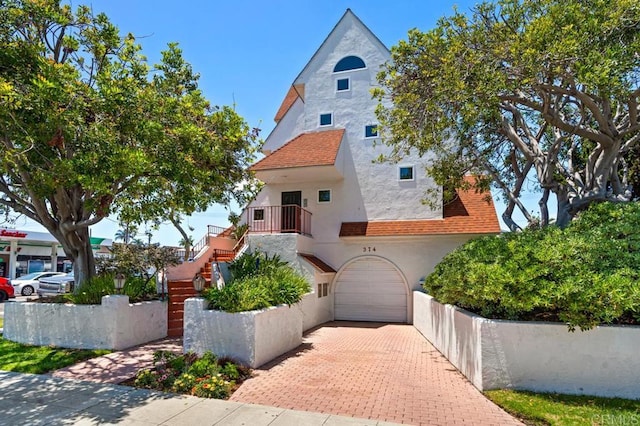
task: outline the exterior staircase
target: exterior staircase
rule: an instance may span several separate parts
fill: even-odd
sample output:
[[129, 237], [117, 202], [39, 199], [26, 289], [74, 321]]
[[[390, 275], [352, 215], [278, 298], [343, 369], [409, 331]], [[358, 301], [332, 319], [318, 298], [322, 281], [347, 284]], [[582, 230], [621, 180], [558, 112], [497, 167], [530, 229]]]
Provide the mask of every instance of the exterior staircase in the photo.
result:
[[[192, 279], [169, 279], [168, 284], [169, 305], [168, 310], [168, 337], [179, 337], [183, 336], [184, 311], [184, 301], [188, 298], [197, 296], [193, 286]], [[237, 242], [232, 250], [220, 249], [214, 249], [198, 271], [206, 280], [205, 288], [211, 286], [212, 268], [212, 264], [216, 262], [220, 263], [233, 261], [237, 255], [241, 253], [245, 247], [245, 233]], [[224, 238], [231, 239], [231, 233], [226, 231], [215, 236], [218, 238]], [[200, 259], [199, 263], [203, 262]]]

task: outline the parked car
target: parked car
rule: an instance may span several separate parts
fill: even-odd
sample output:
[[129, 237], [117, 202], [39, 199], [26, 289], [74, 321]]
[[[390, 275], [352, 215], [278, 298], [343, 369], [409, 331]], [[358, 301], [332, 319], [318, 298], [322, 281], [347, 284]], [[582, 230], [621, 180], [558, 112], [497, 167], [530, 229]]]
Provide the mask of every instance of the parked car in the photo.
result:
[[4, 302], [6, 300], [10, 298], [15, 298], [14, 288], [11, 284], [11, 280], [3, 277], [0, 277], [0, 302]]
[[12, 280], [12, 285], [14, 289], [16, 295], [29, 296], [33, 294], [38, 290], [39, 286], [39, 279], [46, 278], [54, 276], [65, 275], [63, 272], [35, 272], [21, 276], [16, 279]]
[[67, 274], [49, 277], [40, 279], [37, 294], [40, 296], [53, 296], [66, 293], [73, 291], [74, 283], [74, 276], [73, 271]]

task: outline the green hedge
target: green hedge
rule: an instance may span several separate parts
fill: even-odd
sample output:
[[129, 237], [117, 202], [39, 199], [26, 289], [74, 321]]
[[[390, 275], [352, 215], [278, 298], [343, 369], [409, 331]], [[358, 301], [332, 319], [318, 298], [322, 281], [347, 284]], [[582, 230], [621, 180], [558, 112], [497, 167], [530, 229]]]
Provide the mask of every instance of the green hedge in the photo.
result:
[[554, 227], [475, 239], [450, 253], [425, 280], [424, 289], [442, 303], [453, 304], [489, 318], [516, 320], [546, 320], [566, 322], [572, 331], [576, 326], [584, 330], [599, 324], [638, 323], [640, 318], [640, 203], [598, 203], [583, 212], [564, 230]]
[[281, 261], [278, 256], [269, 257], [262, 253], [257, 252], [250, 254], [245, 254], [233, 262], [230, 266], [232, 280], [221, 289], [214, 287], [205, 290], [203, 295], [209, 302], [209, 308], [230, 312], [241, 312], [261, 309], [282, 304], [291, 305], [300, 301], [303, 295], [310, 291], [309, 285], [306, 279], [289, 267], [286, 263]]

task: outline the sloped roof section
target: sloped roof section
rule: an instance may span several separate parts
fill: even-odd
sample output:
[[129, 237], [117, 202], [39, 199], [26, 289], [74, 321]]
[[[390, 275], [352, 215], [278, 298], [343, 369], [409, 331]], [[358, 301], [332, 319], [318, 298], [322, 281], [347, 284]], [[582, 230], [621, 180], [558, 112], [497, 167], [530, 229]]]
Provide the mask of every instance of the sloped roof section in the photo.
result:
[[283, 118], [299, 97], [298, 93], [295, 88], [291, 86], [281, 105], [276, 114], [273, 120], [277, 123]]
[[389, 50], [375, 34], [354, 14], [352, 10], [348, 8], [340, 19], [325, 39], [309, 61], [294, 81], [294, 85], [300, 84], [306, 82], [306, 75], [308, 70], [311, 66], [315, 59], [321, 56], [321, 52], [325, 49], [329, 49], [329, 41], [337, 35], [341, 30], [352, 23], [359, 27], [363, 32], [364, 35], [370, 37], [371, 41], [387, 54], [391, 54]]
[[250, 170], [254, 171], [271, 170], [285, 168], [334, 165], [336, 158], [344, 133], [344, 129], [330, 130], [306, 133], [301, 134], [250, 167]]
[[[352, 222], [343, 222], [340, 231], [340, 237], [383, 236], [451, 235], [456, 234], [500, 234], [500, 228], [491, 194], [487, 192], [477, 192], [473, 189], [463, 191], [457, 191], [458, 197], [450, 203], [444, 206], [443, 219], [425, 220]], [[474, 177], [470, 176], [465, 179], [472, 182]]]
[[300, 256], [310, 263], [313, 266], [321, 272], [326, 273], [336, 273], [336, 270], [326, 263], [314, 255], [300, 253]]

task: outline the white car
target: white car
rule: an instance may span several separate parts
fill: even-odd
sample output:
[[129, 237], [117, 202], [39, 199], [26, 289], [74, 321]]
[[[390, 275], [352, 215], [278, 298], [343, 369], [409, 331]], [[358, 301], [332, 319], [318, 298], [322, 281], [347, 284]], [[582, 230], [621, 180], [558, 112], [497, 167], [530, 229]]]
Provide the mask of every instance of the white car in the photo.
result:
[[46, 278], [65, 274], [61, 272], [34, 272], [29, 274], [21, 276], [16, 279], [11, 281], [11, 283], [14, 288], [15, 295], [29, 296], [34, 294], [38, 290], [39, 286], [39, 280], [42, 278]]

